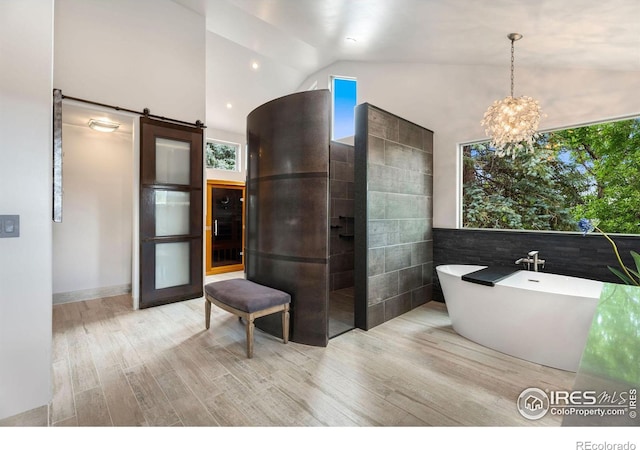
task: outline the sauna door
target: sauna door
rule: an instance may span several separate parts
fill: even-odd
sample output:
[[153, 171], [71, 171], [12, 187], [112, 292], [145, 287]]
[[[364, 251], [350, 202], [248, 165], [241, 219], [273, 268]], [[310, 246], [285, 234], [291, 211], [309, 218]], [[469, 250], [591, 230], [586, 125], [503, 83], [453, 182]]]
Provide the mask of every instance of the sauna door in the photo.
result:
[[243, 255], [244, 241], [244, 184], [231, 184], [227, 182], [219, 182], [207, 181], [207, 222], [206, 226], [207, 236], [207, 275], [227, 272], [244, 270], [244, 259]]

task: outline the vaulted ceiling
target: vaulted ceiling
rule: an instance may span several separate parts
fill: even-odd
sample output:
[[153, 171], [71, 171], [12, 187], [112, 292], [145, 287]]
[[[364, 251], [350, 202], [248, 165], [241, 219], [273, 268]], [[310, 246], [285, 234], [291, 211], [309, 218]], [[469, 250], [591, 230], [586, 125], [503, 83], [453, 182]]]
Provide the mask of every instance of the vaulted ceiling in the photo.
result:
[[[509, 44], [506, 34], [520, 32], [525, 38], [515, 44], [517, 66], [562, 67], [633, 71], [640, 71], [640, 1], [636, 0], [373, 0], [174, 0], [206, 17], [207, 35], [207, 120], [218, 128], [243, 133], [245, 117], [252, 109], [268, 100], [295, 91], [308, 76], [320, 69], [340, 60], [375, 62], [407, 62], [412, 63], [509, 65]], [[260, 65], [256, 70], [250, 66], [254, 63]]]

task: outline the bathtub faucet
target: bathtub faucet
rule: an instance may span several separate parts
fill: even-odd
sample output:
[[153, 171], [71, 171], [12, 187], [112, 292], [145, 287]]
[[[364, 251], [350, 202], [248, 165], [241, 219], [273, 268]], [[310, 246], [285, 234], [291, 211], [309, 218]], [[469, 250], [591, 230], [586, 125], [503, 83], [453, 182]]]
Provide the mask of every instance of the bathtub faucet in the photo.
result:
[[540, 265], [544, 268], [545, 260], [539, 258], [539, 252], [535, 250], [528, 252], [528, 258], [521, 258], [515, 261], [515, 264], [527, 264], [527, 270], [531, 270], [531, 265], [533, 265], [533, 270], [537, 272]]

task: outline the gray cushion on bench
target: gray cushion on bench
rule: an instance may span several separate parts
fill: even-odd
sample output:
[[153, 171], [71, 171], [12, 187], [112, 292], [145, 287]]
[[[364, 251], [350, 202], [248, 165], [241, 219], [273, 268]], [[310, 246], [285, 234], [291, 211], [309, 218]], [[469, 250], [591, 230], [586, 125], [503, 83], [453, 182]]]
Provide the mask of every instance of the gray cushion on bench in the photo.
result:
[[205, 285], [205, 293], [219, 301], [236, 309], [250, 313], [253, 312], [266, 309], [273, 306], [289, 303], [291, 299], [290, 295], [284, 292], [265, 286], [243, 279], [233, 279], [209, 283]]

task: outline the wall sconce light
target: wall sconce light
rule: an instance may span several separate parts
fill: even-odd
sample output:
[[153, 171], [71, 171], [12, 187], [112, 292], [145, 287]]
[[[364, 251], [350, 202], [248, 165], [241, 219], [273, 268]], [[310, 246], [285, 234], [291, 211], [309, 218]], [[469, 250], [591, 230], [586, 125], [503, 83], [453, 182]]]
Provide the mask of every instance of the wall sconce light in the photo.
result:
[[120, 124], [115, 122], [110, 121], [106, 119], [90, 119], [88, 124], [90, 128], [97, 131], [106, 132], [113, 132], [119, 128]]

